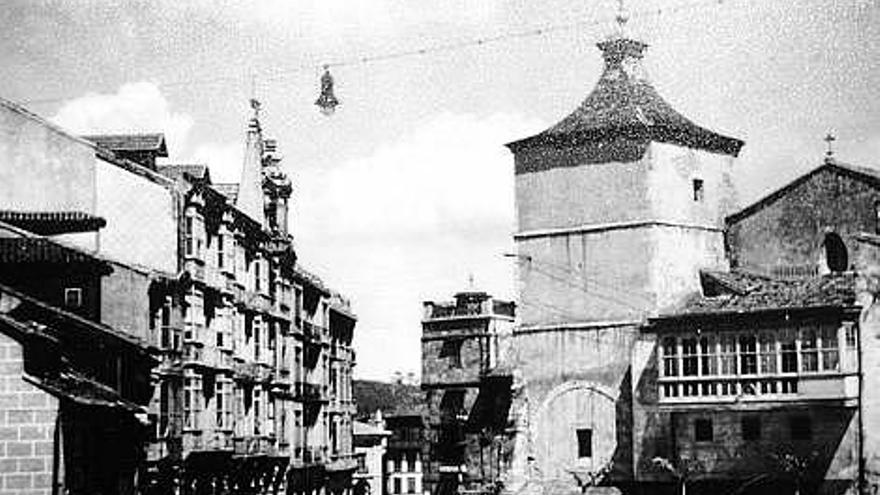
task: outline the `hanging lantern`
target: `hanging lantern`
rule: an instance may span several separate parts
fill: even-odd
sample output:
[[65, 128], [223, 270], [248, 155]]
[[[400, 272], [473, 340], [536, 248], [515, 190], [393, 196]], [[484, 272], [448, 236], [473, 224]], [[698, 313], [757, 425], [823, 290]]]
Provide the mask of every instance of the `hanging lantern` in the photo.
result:
[[321, 78], [321, 92], [319, 97], [315, 102], [323, 114], [328, 116], [333, 114], [337, 105], [339, 104], [339, 100], [335, 96], [333, 90], [333, 78], [329, 71], [329, 66], [324, 66], [325, 71]]

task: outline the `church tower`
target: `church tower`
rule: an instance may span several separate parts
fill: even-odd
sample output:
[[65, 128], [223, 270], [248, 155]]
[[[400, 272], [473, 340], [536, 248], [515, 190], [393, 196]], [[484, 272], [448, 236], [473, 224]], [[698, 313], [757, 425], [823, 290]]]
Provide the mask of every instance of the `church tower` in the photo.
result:
[[744, 143], [699, 126], [676, 111], [650, 84], [641, 65], [648, 45], [625, 35], [626, 17], [621, 9], [618, 32], [598, 44], [605, 67], [594, 89], [574, 112], [543, 132], [508, 144], [515, 157], [518, 286], [521, 322], [515, 337], [523, 385], [511, 482], [575, 483], [610, 467], [613, 479], [632, 480], [637, 470], [632, 425], [632, 382], [638, 379], [632, 357], [640, 323], [699, 289], [699, 269], [725, 269], [723, 222], [735, 202], [730, 167]]

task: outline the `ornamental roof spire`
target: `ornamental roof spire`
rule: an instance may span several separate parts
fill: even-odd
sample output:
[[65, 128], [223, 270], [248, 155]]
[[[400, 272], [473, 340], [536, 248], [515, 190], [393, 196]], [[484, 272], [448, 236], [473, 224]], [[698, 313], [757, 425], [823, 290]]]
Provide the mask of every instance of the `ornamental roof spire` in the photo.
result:
[[244, 158], [238, 192], [235, 203], [236, 207], [241, 211], [261, 225], [265, 225], [264, 204], [262, 181], [262, 167], [263, 143], [259, 118], [261, 103], [252, 97], [250, 104], [254, 113], [249, 122], [246, 138]]

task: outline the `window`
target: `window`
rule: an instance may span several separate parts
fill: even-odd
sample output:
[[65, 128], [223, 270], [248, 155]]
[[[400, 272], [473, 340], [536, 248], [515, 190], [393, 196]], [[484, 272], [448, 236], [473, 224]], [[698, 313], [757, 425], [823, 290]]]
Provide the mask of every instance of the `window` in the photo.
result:
[[202, 381], [200, 375], [193, 373], [184, 376], [184, 426], [188, 429], [200, 429], [200, 424], [199, 420], [202, 410]]
[[756, 339], [754, 335], [741, 335], [739, 338], [740, 364], [740, 374], [746, 375], [755, 374], [757, 373], [757, 364]]
[[720, 347], [720, 357], [721, 369], [720, 374], [729, 376], [736, 374], [736, 339], [734, 335], [725, 334], [721, 336]]
[[223, 231], [217, 233], [216, 240], [216, 260], [217, 268], [221, 269], [221, 270], [225, 268], [226, 255], [225, 254], [225, 239], [226, 235]]
[[800, 334], [801, 360], [801, 371], [806, 372], [813, 372], [818, 371], [817, 328], [808, 327], [801, 330]]
[[692, 183], [693, 187], [693, 200], [696, 202], [702, 202], [704, 198], [704, 181], [701, 179], [693, 179]]
[[701, 375], [706, 376], [712, 376], [717, 375], [717, 351], [714, 338], [709, 336], [702, 336], [700, 339]]
[[750, 441], [759, 440], [761, 436], [761, 424], [760, 417], [756, 416], [748, 416], [741, 418], [741, 431], [743, 440]]
[[663, 341], [663, 376], [678, 376], [678, 351], [676, 339], [675, 337], [666, 337]]
[[682, 372], [683, 376], [697, 376], [698, 372], [697, 340], [696, 338], [687, 338], [682, 340]]
[[169, 428], [172, 411], [172, 390], [170, 381], [164, 381], [160, 383], [159, 392], [159, 418], [157, 438], [165, 438], [170, 432]]
[[696, 419], [694, 425], [694, 433], [695, 441], [700, 442], [708, 442], [713, 440], [713, 425], [711, 419]]
[[407, 493], [411, 494], [416, 493], [416, 481], [414, 477], [408, 477], [407, 480]]
[[440, 352], [440, 358], [448, 358], [449, 368], [462, 368], [461, 351], [463, 340], [459, 339], [454, 339], [452, 340], [447, 340], [443, 342]]
[[775, 374], [777, 371], [777, 363], [776, 340], [773, 334], [769, 333], [762, 333], [759, 337], [760, 365], [760, 374]]
[[64, 288], [64, 306], [67, 308], [76, 309], [82, 307], [82, 289], [77, 287], [73, 288]]
[[587, 458], [592, 457], [592, 429], [579, 429], [576, 431], [578, 450], [578, 458]]
[[217, 429], [226, 430], [230, 430], [233, 428], [232, 407], [232, 382], [225, 379], [218, 378], [216, 382], [216, 390], [215, 394], [216, 408], [216, 425]]
[[397, 494], [403, 493], [401, 491], [401, 479], [399, 478], [394, 478], [393, 481], [393, 489], [392, 493]]
[[789, 417], [789, 422], [791, 438], [793, 440], [810, 440], [812, 437], [812, 427], [811, 420], [808, 416], [800, 415]]
[[191, 341], [198, 340], [199, 336], [197, 330], [199, 327], [204, 325], [204, 304], [201, 291], [192, 289], [187, 298], [184, 316], [184, 340]]
[[834, 233], [830, 233], [825, 236], [823, 244], [825, 248], [826, 261], [828, 269], [832, 272], [842, 272], [848, 270], [848, 255], [846, 246], [840, 237]]
[[798, 370], [798, 358], [796, 344], [796, 335], [794, 331], [788, 330], [783, 332], [780, 343], [782, 370], [783, 373], [796, 373]]
[[203, 249], [205, 241], [204, 223], [201, 217], [193, 207], [189, 207], [186, 212], [184, 228], [184, 233], [185, 255], [198, 258], [202, 258]]
[[262, 403], [261, 391], [256, 387], [253, 392], [253, 435], [260, 435], [261, 431], [262, 416], [261, 415], [261, 401]]
[[855, 349], [857, 346], [857, 328], [855, 324], [849, 323], [844, 324], [845, 332], [845, 344], [847, 349]]
[[820, 335], [821, 341], [821, 367], [823, 371], [839, 371], [839, 356], [837, 334], [837, 328], [830, 326], [822, 326]]

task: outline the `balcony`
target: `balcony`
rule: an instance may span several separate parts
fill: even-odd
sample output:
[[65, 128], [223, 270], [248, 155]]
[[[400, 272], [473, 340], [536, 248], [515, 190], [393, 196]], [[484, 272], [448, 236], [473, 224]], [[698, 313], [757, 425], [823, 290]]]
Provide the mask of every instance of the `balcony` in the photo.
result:
[[809, 403], [815, 401], [836, 401], [845, 406], [855, 405], [858, 395], [858, 375], [843, 373], [825, 373], [805, 374], [790, 373], [771, 376], [694, 377], [662, 377], [658, 379], [660, 406], [686, 406], [690, 404], [723, 403], [751, 403], [762, 402]]
[[189, 366], [207, 369], [224, 370], [233, 370], [233, 358], [226, 352], [224, 352], [217, 348], [212, 346], [206, 346], [190, 343], [184, 344], [184, 354], [183, 358], [185, 366]]

